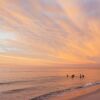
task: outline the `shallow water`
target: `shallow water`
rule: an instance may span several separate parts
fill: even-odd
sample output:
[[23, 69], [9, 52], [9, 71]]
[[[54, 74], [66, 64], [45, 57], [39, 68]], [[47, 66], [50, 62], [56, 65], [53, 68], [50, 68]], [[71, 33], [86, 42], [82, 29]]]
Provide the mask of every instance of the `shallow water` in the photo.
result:
[[[29, 68], [24, 69], [18, 68], [17, 69], [11, 68], [12, 69], [6, 68], [1, 68], [0, 71], [0, 97], [2, 97], [2, 100], [14, 100], [12, 99], [19, 100], [26, 100], [34, 97], [38, 97], [38, 96], [52, 92], [62, 90], [73, 87], [85, 84], [92, 82], [100, 82], [100, 77], [99, 79], [100, 73], [100, 69], [98, 68], [41, 68], [37, 69], [39, 68], [33, 69]], [[85, 77], [84, 79], [80, 79], [79, 77], [80, 73], [85, 75]], [[70, 76], [73, 74], [77, 75], [76, 76], [73, 80]], [[69, 74], [69, 78], [66, 77], [66, 74]], [[19, 99], [16, 99], [17, 98]]]

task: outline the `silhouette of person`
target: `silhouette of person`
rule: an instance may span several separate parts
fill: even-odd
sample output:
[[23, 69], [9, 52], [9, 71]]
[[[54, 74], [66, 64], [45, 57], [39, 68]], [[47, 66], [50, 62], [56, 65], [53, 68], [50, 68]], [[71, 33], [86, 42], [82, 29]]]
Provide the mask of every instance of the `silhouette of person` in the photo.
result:
[[86, 76], [82, 75], [82, 79], [83, 78]]
[[80, 73], [80, 78], [82, 78], [82, 75]]
[[80, 75], [80, 79], [85, 77], [85, 75], [81, 74]]
[[70, 77], [74, 78], [76, 76], [74, 74]]
[[66, 77], [68, 78], [69, 76], [67, 73]]

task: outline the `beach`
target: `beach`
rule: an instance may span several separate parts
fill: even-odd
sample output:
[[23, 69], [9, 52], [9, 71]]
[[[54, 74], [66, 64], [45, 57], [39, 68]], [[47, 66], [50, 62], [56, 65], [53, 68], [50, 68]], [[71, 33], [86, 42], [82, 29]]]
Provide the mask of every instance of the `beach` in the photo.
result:
[[[52, 92], [49, 94], [42, 95], [35, 97], [32, 98], [32, 96], [34, 93], [34, 92], [29, 95], [28, 96], [27, 93], [25, 97], [25, 92], [24, 93], [24, 98], [21, 94], [21, 92], [22, 91], [18, 91], [20, 94], [21, 95], [17, 95], [16, 90], [14, 94], [13, 93], [9, 93], [3, 96], [3, 94], [0, 94], [0, 100], [15, 100], [13, 99], [18, 100], [100, 100], [100, 84], [96, 84], [98, 85], [90, 86], [85, 88], [77, 87], [78, 88], [74, 90], [74, 87], [73, 89], [69, 91], [65, 90], [64, 92], [64, 90], [60, 91], [56, 92], [58, 91], [54, 92]], [[26, 92], [29, 92], [28, 89]], [[28, 98], [31, 97], [30, 99]]]
[[[67, 92], [61, 93], [60, 94], [55, 96], [53, 94], [50, 98], [50, 96], [45, 99], [46, 98], [42, 99], [37, 99], [40, 100], [100, 100], [100, 84], [98, 85], [92, 86], [80, 89], [82, 88], [79, 88], [79, 89]], [[33, 100], [35, 100], [34, 98]]]
[[100, 100], [100, 90], [98, 90], [96, 91], [85, 95], [72, 99], [73, 100], [96, 100], [94, 99], [99, 100]]
[[100, 0], [0, 0], [0, 100], [100, 100]]

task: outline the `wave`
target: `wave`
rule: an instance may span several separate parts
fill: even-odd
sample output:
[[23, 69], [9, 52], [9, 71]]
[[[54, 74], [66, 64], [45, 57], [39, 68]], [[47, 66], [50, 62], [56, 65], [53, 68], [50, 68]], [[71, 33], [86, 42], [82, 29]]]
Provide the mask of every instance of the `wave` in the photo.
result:
[[[0, 92], [6, 94], [19, 92], [24, 91], [36, 89], [37, 90], [39, 88], [43, 87], [44, 84], [52, 82], [56, 82], [58, 80], [64, 79], [62, 77], [52, 76], [46, 76], [48, 77], [44, 77], [36, 78], [32, 80], [24, 80], [14, 81], [4, 82], [0, 83], [0, 85], [9, 85], [7, 86], [12, 85], [12, 86], [15, 85], [16, 87], [16, 84], [22, 84], [22, 86], [24, 82], [26, 85], [25, 87], [21, 87], [16, 89], [12, 89], [12, 88], [9, 90], [2, 91]], [[27, 86], [26, 82], [27, 83], [30, 83], [31, 82], [33, 83], [29, 84], [31, 86]], [[31, 85], [34, 84], [36, 85]]]
[[[37, 77], [33, 79], [30, 79], [30, 80], [18, 80], [18, 81], [8, 81], [8, 82], [1, 82], [0, 85], [9, 85], [9, 84], [24, 83], [24, 82], [34, 82], [34, 81], [47, 82], [53, 80], [53, 81], [55, 80], [56, 81], [57, 79], [59, 80], [59, 79], [61, 79], [62, 77], [57, 77], [57, 76], [47, 76], [47, 77], [40, 77], [40, 78], [38, 78]], [[56, 80], [55, 79], [56, 79]]]
[[49, 93], [38, 96], [31, 99], [29, 100], [48, 100], [46, 99], [52, 96], [56, 96], [63, 93], [75, 90], [89, 87], [93, 86], [100, 85], [100, 82], [89, 82], [91, 83], [83, 84], [85, 85], [76, 86], [69, 88], [67, 88], [65, 89], [52, 92], [49, 92]]
[[10, 94], [23, 91], [30, 90], [37, 89], [37, 87], [27, 87], [25, 88], [15, 89], [2, 92], [2, 93], [7, 94], [9, 94], [12, 93]]

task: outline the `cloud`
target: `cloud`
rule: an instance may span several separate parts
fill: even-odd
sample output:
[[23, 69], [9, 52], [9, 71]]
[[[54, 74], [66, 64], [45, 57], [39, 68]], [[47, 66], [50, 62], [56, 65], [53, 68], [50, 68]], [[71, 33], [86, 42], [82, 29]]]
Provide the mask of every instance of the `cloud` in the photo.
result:
[[[48, 64], [46, 65], [65, 64], [78, 64], [99, 63], [100, 53], [99, 54], [100, 48], [99, 46], [100, 42], [100, 32], [99, 28], [100, 24], [99, 7], [99, 0], [46, 0], [11, 0], [11, 3], [7, 0], [2, 0], [0, 4], [0, 55], [1, 55], [0, 59], [5, 59], [5, 63], [12, 62], [10, 63], [17, 64], [21, 64], [20, 62], [15, 60], [19, 58], [22, 62], [27, 60], [27, 64], [39, 65]], [[7, 61], [7, 60], [9, 56], [10, 61]]]
[[80, 0], [77, 0], [80, 8], [82, 9], [83, 13], [85, 13], [88, 18], [91, 18], [89, 17], [94, 18], [98, 18], [99, 20], [100, 16], [100, 10], [99, 12], [100, 6], [100, 1], [98, 0], [82, 0], [84, 1]]

